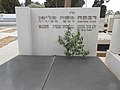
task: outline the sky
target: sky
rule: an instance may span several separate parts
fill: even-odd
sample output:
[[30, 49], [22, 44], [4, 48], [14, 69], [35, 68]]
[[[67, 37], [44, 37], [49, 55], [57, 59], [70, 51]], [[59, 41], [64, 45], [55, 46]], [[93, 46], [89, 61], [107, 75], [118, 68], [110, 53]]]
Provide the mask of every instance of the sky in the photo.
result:
[[[115, 12], [116, 11], [120, 11], [120, 0], [110, 0], [110, 2], [109, 3], [105, 3], [106, 7], [107, 5], [107, 10], [113, 10]], [[94, 0], [84, 0], [87, 1], [87, 7], [92, 7]], [[41, 4], [45, 2], [43, 1], [47, 1], [45, 0], [31, 0], [33, 1], [37, 1], [41, 3]], [[25, 0], [18, 0], [21, 2], [25, 2]], [[83, 6], [86, 7], [86, 5]]]

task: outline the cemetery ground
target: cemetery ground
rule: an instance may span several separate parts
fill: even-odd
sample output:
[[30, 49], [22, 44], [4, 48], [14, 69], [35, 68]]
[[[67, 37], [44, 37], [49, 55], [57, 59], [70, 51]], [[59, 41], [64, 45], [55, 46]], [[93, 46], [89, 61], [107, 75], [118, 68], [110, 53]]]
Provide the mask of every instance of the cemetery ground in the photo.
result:
[[12, 27], [8, 28], [9, 27], [3, 27], [5, 28], [1, 28], [0, 31], [0, 65], [8, 61], [14, 57], [18, 55], [18, 45], [17, 32], [16, 27]]

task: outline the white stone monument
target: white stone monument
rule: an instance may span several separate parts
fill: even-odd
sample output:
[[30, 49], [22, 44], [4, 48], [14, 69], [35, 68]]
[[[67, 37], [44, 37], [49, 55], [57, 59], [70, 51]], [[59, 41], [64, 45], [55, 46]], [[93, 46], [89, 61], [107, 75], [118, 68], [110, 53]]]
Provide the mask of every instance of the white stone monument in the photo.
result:
[[111, 51], [115, 54], [120, 54], [120, 19], [115, 19], [114, 21], [114, 25], [112, 35], [111, 41], [110, 50]]
[[114, 23], [112, 33], [111, 43], [110, 44], [110, 48], [107, 52], [106, 59], [106, 63], [113, 73], [120, 79], [120, 56], [117, 54], [120, 54], [120, 19], [114, 19]]
[[105, 18], [100, 18], [99, 27], [99, 32], [103, 32], [104, 30]]
[[108, 26], [107, 30], [108, 32], [112, 32], [114, 20], [114, 15], [109, 15], [108, 22]]
[[69, 24], [72, 28], [73, 32], [76, 32], [78, 27], [81, 31], [81, 35], [85, 38], [84, 39], [85, 50], [89, 50], [90, 52], [90, 56], [95, 56], [96, 54], [97, 46], [97, 42], [99, 26], [99, 17], [100, 9], [98, 8], [38, 8], [18, 7], [16, 8], [17, 24], [18, 32], [19, 50], [21, 55], [64, 55], [64, 48], [57, 42], [58, 38], [59, 35], [63, 35]]

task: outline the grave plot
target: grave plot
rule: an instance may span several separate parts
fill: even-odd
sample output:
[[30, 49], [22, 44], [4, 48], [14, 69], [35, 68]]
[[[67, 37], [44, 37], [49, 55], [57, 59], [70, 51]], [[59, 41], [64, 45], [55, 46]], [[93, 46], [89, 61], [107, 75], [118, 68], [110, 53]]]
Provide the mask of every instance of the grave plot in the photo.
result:
[[32, 55], [30, 56], [20, 55], [18, 56], [6, 63], [0, 66], [0, 90], [120, 90], [120, 82], [116, 77], [102, 62], [99, 58], [95, 57], [85, 57], [87, 58], [79, 57], [75, 57], [55, 56], [36, 56]]

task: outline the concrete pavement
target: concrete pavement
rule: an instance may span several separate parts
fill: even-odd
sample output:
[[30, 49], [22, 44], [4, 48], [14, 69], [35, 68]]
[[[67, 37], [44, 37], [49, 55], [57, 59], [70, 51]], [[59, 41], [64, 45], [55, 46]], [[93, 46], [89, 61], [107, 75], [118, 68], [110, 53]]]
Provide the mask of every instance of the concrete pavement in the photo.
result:
[[[1, 48], [0, 49], [0, 65], [8, 61], [19, 54], [18, 45], [18, 40], [16, 40], [12, 42], [5, 46]], [[10, 33], [0, 33], [0, 39], [4, 38], [8, 36], [17, 36], [17, 31]]]

